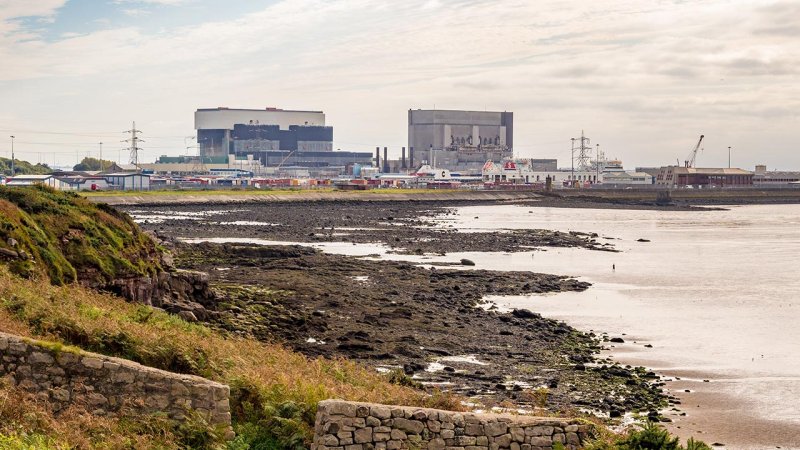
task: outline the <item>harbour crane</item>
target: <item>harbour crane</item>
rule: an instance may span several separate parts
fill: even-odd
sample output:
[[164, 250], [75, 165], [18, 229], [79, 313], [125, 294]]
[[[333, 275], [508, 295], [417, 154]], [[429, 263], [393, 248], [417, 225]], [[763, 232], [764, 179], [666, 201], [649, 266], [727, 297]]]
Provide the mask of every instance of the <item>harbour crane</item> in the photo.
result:
[[695, 165], [696, 157], [701, 145], [705, 135], [701, 135], [696, 145], [691, 152], [685, 161], [685, 168], [693, 168]]

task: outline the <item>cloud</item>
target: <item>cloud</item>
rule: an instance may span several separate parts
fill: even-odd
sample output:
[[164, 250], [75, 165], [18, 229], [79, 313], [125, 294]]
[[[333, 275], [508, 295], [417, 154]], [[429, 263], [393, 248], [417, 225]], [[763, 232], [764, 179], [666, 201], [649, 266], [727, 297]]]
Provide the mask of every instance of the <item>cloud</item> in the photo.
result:
[[[763, 7], [744, 0], [707, 0], [687, 2], [652, 0], [611, 0], [603, 3], [574, 0], [406, 0], [284, 0], [230, 20], [215, 20], [150, 32], [132, 26], [64, 36], [51, 43], [20, 27], [17, 17], [53, 17], [64, 2], [16, 2], [16, 12], [0, 17], [0, 26], [9, 30], [0, 43], [0, 55], [7, 70], [0, 72], [0, 94], [30, 107], [12, 114], [0, 106], [0, 116], [31, 117], [38, 102], [57, 97], [62, 92], [83, 93], [79, 118], [87, 123], [126, 123], [137, 116], [153, 121], [156, 133], [182, 135], [191, 132], [193, 108], [220, 105], [254, 107], [271, 105], [305, 109], [325, 109], [342, 142], [405, 143], [405, 112], [409, 108], [436, 107], [514, 110], [517, 142], [555, 142], [583, 128], [630, 165], [672, 161], [671, 149], [697, 134], [731, 136], [730, 128], [755, 131], [739, 139], [755, 144], [760, 130], [768, 126], [776, 140], [790, 142], [800, 105], [800, 87], [794, 82], [800, 62], [800, 46], [786, 34], [800, 23], [796, 2], [777, 2]], [[139, 13], [154, 5], [181, 5], [183, 0], [117, 0], [121, 8]], [[75, 107], [73, 95], [68, 104], [48, 106], [54, 120], [60, 120]], [[653, 142], [646, 151], [628, 145], [641, 141]], [[786, 161], [800, 161], [786, 148]]]

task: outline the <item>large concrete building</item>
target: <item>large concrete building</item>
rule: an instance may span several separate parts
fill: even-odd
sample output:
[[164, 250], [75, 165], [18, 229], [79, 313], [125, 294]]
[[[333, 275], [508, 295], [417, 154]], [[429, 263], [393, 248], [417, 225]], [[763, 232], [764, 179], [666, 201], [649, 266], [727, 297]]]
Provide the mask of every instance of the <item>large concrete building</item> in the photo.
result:
[[321, 111], [294, 111], [275, 108], [257, 109], [235, 109], [221, 107], [208, 109], [198, 109], [195, 113], [195, 126], [200, 153], [208, 157], [225, 157], [229, 154], [243, 154], [266, 150], [309, 151], [332, 151], [333, 129], [325, 125], [325, 114]]
[[505, 158], [513, 157], [513, 113], [506, 112], [440, 110], [408, 110], [408, 145], [415, 155], [414, 161], [425, 161], [436, 167], [458, 172], [480, 173], [485, 161], [501, 162]]

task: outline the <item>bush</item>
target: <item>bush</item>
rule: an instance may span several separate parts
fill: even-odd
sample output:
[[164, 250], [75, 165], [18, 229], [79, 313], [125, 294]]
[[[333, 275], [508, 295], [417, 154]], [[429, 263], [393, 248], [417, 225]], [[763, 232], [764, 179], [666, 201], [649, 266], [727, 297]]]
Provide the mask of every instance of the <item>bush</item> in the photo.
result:
[[709, 446], [701, 441], [696, 441], [692, 438], [688, 439], [686, 447], [681, 446], [678, 437], [673, 437], [665, 428], [654, 422], [648, 421], [637, 429], [631, 430], [626, 434], [621, 436], [605, 433], [589, 443], [585, 446], [585, 450], [711, 450]]

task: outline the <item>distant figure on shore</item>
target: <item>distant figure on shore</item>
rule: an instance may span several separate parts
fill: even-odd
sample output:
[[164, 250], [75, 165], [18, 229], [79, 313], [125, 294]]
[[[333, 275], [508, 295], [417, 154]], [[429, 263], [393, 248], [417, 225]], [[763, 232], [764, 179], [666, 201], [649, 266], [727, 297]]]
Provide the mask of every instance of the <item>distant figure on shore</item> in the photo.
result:
[[615, 271], [615, 264], [612, 264], [612, 271]]

